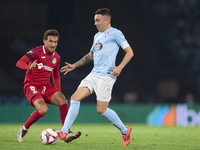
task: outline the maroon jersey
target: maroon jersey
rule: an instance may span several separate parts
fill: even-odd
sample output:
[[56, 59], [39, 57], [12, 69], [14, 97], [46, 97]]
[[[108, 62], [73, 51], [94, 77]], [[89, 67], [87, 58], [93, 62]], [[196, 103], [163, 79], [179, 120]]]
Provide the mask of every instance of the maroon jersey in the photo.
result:
[[[50, 81], [51, 73], [53, 79], [54, 85], [57, 90], [61, 91], [60, 84], [60, 78], [59, 71], [60, 59], [61, 59], [58, 53], [55, 51], [52, 53], [47, 53], [47, 52], [44, 45], [43, 45], [33, 49], [28, 52], [27, 52], [26, 56], [23, 57], [18, 61], [17, 66], [22, 69], [26, 69], [27, 70], [24, 82], [24, 86], [34, 85], [41, 86], [39, 85], [43, 86], [46, 85], [51, 84]], [[33, 70], [29, 70], [30, 65], [31, 65], [34, 60], [37, 60], [37, 64], [35, 68]], [[27, 64], [28, 62], [28, 66]]]

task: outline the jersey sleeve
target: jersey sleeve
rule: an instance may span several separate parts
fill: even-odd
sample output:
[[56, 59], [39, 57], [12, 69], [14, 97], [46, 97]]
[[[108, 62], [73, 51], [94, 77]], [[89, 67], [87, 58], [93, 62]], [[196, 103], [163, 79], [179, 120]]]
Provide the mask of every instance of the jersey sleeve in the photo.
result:
[[31, 60], [33, 60], [33, 57], [28, 53], [26, 53], [26, 56]]
[[123, 48], [121, 49], [124, 49], [129, 46], [129, 45], [122, 32], [118, 30], [115, 34], [115, 39], [118, 44]]
[[16, 66], [21, 69], [25, 70], [29, 70], [31, 64], [27, 64], [32, 60], [30, 59], [29, 58], [27, 55], [24, 55], [21, 59], [17, 61]]
[[60, 61], [58, 64], [54, 69], [52, 73], [52, 77], [54, 85], [54, 86], [57, 90], [61, 91], [61, 86], [60, 81], [61, 83], [60, 78], [59, 69]]
[[33, 57], [34, 51], [34, 49], [31, 50], [24, 55], [16, 64], [16, 66], [20, 68], [21, 69], [25, 70], [29, 70], [31, 64], [27, 64], [30, 62], [33, 60], [34, 60], [34, 55]]

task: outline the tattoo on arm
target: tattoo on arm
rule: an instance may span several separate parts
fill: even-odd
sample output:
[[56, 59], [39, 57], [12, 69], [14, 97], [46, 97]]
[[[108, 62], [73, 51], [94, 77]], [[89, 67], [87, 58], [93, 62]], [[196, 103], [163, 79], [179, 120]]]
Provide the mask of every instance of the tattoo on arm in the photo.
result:
[[85, 65], [92, 61], [92, 59], [88, 53], [86, 56], [85, 54], [85, 56], [75, 63], [74, 64], [77, 69], [79, 67]]

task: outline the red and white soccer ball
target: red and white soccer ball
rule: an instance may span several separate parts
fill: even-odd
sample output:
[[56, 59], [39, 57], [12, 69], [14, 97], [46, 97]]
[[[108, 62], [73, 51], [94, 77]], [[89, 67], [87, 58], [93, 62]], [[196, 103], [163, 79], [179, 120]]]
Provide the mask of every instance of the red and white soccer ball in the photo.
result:
[[40, 139], [42, 143], [43, 144], [48, 145], [52, 144], [56, 144], [56, 143], [58, 139], [58, 134], [57, 133], [54, 129], [48, 128], [44, 130], [43, 130], [40, 135]]

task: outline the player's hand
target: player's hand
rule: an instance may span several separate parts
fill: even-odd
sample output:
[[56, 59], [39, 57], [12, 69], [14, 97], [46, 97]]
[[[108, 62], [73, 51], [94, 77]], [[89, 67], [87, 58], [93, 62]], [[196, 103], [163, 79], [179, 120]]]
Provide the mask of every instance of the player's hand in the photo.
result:
[[115, 76], [119, 76], [123, 68], [122, 68], [119, 66], [115, 67], [111, 67], [109, 68], [113, 69], [112, 75]]
[[75, 69], [75, 65], [65, 62], [66, 65], [61, 68], [60, 71], [62, 74], [64, 71], [64, 75], [65, 75], [69, 72]]
[[32, 64], [30, 65], [29, 70], [33, 70], [36, 66], [37, 64], [37, 60], [34, 60]]

